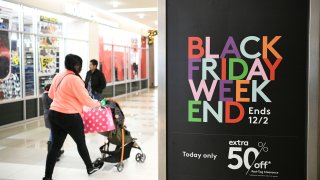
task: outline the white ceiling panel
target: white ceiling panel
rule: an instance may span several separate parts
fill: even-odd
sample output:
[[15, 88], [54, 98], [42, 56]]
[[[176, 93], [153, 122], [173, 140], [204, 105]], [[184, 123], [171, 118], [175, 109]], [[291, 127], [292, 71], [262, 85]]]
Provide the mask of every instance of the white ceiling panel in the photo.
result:
[[94, 7], [122, 16], [141, 23], [156, 29], [157, 27], [157, 19], [158, 9], [157, 0], [89, 0], [91, 1], [85, 0], [79, 0], [79, 2], [88, 4]]

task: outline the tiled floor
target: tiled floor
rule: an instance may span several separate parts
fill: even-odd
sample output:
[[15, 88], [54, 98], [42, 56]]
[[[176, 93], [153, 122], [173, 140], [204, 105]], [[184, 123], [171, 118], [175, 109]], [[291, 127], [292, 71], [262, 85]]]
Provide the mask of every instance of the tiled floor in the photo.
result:
[[[60, 162], [56, 164], [53, 177], [54, 180], [100, 180], [104, 179], [125, 180], [156, 180], [158, 176], [158, 152], [157, 115], [158, 114], [157, 101], [158, 94], [157, 90], [148, 90], [137, 93], [135, 93], [116, 99], [119, 102], [126, 117], [126, 125], [131, 132], [132, 136], [138, 138], [138, 143], [142, 148], [147, 157], [145, 163], [136, 163], [135, 156], [139, 151], [134, 148], [131, 152], [131, 157], [124, 162], [125, 166], [123, 171], [119, 173], [113, 164], [107, 163], [103, 170], [92, 176], [88, 177], [84, 164], [77, 151], [76, 146], [72, 139], [68, 136], [64, 145], [65, 154], [61, 158]], [[11, 130], [0, 128], [0, 180], [39, 180], [43, 178], [45, 167], [45, 162], [47, 151], [46, 146], [49, 130], [43, 127], [42, 119], [35, 120], [34, 124], [38, 124], [36, 128], [21, 128], [22, 125], [16, 127]], [[105, 141], [105, 137], [98, 134], [90, 134], [85, 137], [90, 154], [92, 161], [100, 156], [99, 147]], [[13, 135], [10, 133], [16, 129], [25, 129]]]

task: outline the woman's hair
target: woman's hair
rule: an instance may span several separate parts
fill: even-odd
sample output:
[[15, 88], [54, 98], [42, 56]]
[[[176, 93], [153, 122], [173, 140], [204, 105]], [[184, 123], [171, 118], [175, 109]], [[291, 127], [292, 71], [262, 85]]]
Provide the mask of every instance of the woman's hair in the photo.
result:
[[[78, 56], [73, 54], [68, 54], [65, 58], [65, 68], [68, 70], [72, 71], [77, 75], [79, 76], [80, 71], [81, 73], [82, 65], [82, 61], [81, 57]], [[75, 67], [78, 66], [78, 68]]]

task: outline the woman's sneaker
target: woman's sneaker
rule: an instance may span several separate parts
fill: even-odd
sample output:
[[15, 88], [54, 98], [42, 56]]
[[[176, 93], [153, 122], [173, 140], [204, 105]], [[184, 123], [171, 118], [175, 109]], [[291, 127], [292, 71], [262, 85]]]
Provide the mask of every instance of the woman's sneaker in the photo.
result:
[[58, 155], [60, 158], [63, 153], [64, 155], [64, 150], [60, 150]]
[[44, 177], [43, 180], [52, 180], [52, 178], [50, 178]]
[[93, 163], [93, 167], [88, 169], [87, 170], [88, 175], [91, 175], [100, 170], [103, 169], [104, 165], [104, 162], [102, 161], [98, 161], [100, 162], [95, 162]]

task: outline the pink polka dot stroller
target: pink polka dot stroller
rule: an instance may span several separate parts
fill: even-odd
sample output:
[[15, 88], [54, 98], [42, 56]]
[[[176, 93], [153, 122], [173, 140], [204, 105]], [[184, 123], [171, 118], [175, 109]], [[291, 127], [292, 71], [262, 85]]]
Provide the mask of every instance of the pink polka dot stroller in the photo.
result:
[[[131, 149], [134, 148], [138, 149], [140, 152], [136, 154], [136, 161], [139, 163], [144, 163], [146, 159], [146, 155], [143, 152], [141, 148], [137, 143], [137, 139], [132, 137], [130, 133], [126, 128], [124, 124], [125, 117], [118, 103], [109, 99], [105, 107], [111, 109], [114, 123], [115, 129], [111, 131], [100, 132], [100, 134], [108, 138], [108, 142], [103, 144], [100, 148], [99, 147], [102, 157], [97, 159], [93, 162], [97, 165], [105, 162], [112, 163], [116, 163], [116, 169], [120, 172], [124, 169], [124, 165], [123, 161], [130, 157]], [[110, 151], [110, 143], [117, 147], [112, 151]]]

